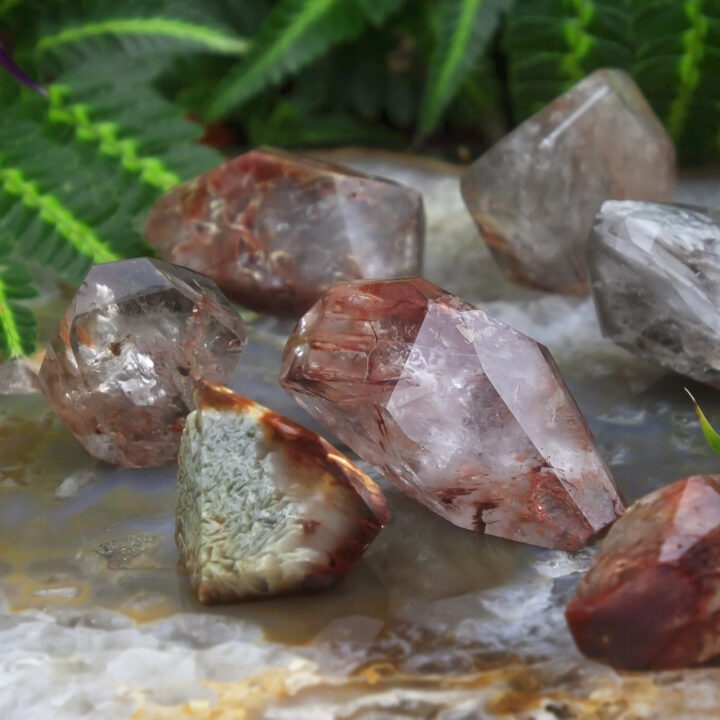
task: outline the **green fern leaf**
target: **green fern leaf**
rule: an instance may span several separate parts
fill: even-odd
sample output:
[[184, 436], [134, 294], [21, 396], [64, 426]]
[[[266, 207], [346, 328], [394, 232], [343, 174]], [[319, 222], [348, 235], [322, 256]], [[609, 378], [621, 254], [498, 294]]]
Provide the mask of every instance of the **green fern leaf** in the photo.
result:
[[273, 8], [250, 45], [247, 55], [233, 71], [219, 84], [216, 94], [207, 111], [208, 117], [212, 119], [224, 116], [270, 85], [275, 84], [326, 52], [331, 46], [355, 37], [363, 30], [365, 17], [358, 6], [345, 0], [281, 0]]
[[619, 67], [629, 69], [632, 63], [631, 9], [629, 0], [524, 0], [514, 4], [508, 14], [503, 40], [505, 50], [513, 113], [516, 121], [520, 121], [540, 108], [590, 72], [600, 67]]
[[119, 255], [114, 252], [107, 243], [100, 239], [91, 228], [77, 218], [71, 210], [52, 194], [43, 192], [17, 168], [7, 166], [0, 154], [0, 187], [4, 193], [16, 197], [23, 207], [36, 213], [40, 218], [54, 229], [79, 253], [99, 263], [120, 259]]
[[706, 0], [656, 0], [651, 3], [646, 0], [633, 4], [633, 25], [636, 37], [636, 54], [633, 70], [634, 76], [663, 121], [678, 147], [681, 157], [691, 160], [705, 160], [720, 153], [720, 74], [717, 69], [720, 58], [720, 4]]
[[445, 110], [457, 92], [463, 80], [476, 62], [497, 26], [501, 11], [509, 4], [504, 0], [440, 0], [438, 7], [437, 36], [431, 59], [427, 82], [420, 112], [420, 131], [425, 134], [432, 132], [437, 126]]
[[24, 263], [16, 259], [7, 257], [0, 258], [0, 354], [5, 358], [26, 355], [34, 352], [36, 339], [36, 326], [34, 316], [29, 309], [17, 303], [16, 301], [33, 297], [38, 294], [32, 276]]
[[94, 39], [112, 37], [117, 39], [132, 38], [152, 38], [170, 40], [174, 46], [195, 46], [207, 52], [229, 55], [242, 55], [247, 49], [247, 40], [210, 26], [206, 26], [176, 18], [156, 17], [114, 17], [106, 20], [92, 21], [79, 25], [62, 28], [58, 31], [40, 38], [36, 46], [36, 51], [41, 54], [50, 50], [56, 50], [64, 46], [85, 43]]
[[355, 0], [362, 11], [375, 26], [380, 26], [386, 19], [399, 10], [404, 4], [405, 0]]
[[117, 158], [121, 165], [130, 172], [137, 173], [142, 181], [152, 185], [163, 191], [168, 191], [180, 182], [179, 176], [167, 168], [159, 158], [143, 156], [138, 150], [138, 144], [136, 140], [122, 137], [122, 130], [118, 124], [110, 121], [98, 122], [93, 120], [88, 106], [81, 103], [72, 104], [67, 102], [71, 91], [68, 86], [56, 84], [50, 87], [49, 97], [50, 101], [49, 119], [53, 122], [63, 123], [73, 127], [79, 139], [86, 142], [97, 143], [100, 153], [109, 157]]

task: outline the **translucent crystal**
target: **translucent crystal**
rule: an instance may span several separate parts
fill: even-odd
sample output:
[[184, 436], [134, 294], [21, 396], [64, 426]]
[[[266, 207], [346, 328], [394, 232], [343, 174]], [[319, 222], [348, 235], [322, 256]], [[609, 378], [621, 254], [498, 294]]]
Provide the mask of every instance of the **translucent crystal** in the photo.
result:
[[672, 142], [630, 76], [619, 70], [598, 70], [584, 79], [494, 145], [472, 165], [462, 179], [463, 197], [495, 259], [510, 279], [531, 287], [573, 295], [587, 295], [589, 290], [584, 258], [585, 243], [595, 214], [605, 199], [622, 199], [669, 200], [673, 194], [675, 157]]
[[622, 501], [585, 422], [547, 349], [473, 306], [422, 279], [371, 281], [338, 284], [303, 317], [286, 347], [281, 382], [298, 402], [363, 458], [382, 470], [389, 480], [416, 499], [458, 526], [538, 545], [568, 549], [578, 548], [624, 511]]
[[213, 278], [228, 296], [249, 308], [286, 316], [299, 317], [322, 293], [340, 280], [418, 274], [421, 268], [424, 230], [423, 208], [420, 193], [396, 183], [309, 158], [264, 148], [246, 153], [182, 185], [159, 200], [151, 210], [144, 234], [166, 259], [194, 269]]
[[226, 383], [232, 377], [245, 342], [245, 329], [241, 318], [211, 280], [192, 271], [157, 260], [133, 259], [93, 266], [77, 292], [49, 346], [38, 377], [47, 400], [73, 434], [90, 453], [101, 460], [130, 467], [157, 466], [172, 462], [176, 457], [185, 416], [193, 406], [194, 382], [201, 377]]
[[720, 388], [720, 212], [707, 209], [668, 204], [607, 201], [596, 218], [588, 249], [588, 262], [594, 298], [604, 333], [620, 345], [648, 360], [671, 370]]

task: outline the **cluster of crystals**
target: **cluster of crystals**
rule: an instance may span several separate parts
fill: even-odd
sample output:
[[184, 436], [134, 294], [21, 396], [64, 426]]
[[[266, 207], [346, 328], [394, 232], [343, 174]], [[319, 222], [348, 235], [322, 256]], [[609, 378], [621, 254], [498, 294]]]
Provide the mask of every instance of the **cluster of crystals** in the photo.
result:
[[720, 476], [693, 476], [651, 493], [632, 505], [621, 519], [617, 521], [602, 544], [595, 563], [582, 580], [566, 611], [567, 620], [578, 647], [588, 656], [621, 668], [640, 670], [685, 667], [709, 662], [720, 656], [720, 636], [716, 630], [720, 621]]
[[547, 547], [577, 549], [623, 512], [623, 503], [585, 422], [547, 349], [473, 306], [422, 279], [347, 282], [336, 286], [303, 317], [287, 344], [281, 382], [298, 402], [364, 459], [379, 468], [396, 486], [458, 526]]
[[[246, 338], [243, 322], [211, 278], [235, 300], [261, 311], [302, 318], [286, 345], [281, 383], [305, 409], [404, 492], [459, 527], [546, 547], [575, 551], [624, 514], [624, 503], [592, 435], [546, 348], [423, 278], [387, 279], [420, 273], [423, 241], [423, 206], [417, 191], [333, 165], [272, 150], [256, 149], [172, 190], [150, 212], [145, 235], [165, 257], [208, 276], [166, 262], [140, 259], [95, 266], [79, 289], [50, 346], [37, 379], [50, 404], [90, 454], [130, 468], [164, 464], [180, 456], [176, 541], [200, 601], [211, 603], [319, 589], [334, 583], [359, 557], [387, 520], [386, 500], [373, 481], [319, 436], [223, 387], [231, 379]], [[652, 362], [720, 388], [720, 214], [710, 210], [636, 200], [666, 200], [674, 188], [673, 145], [632, 80], [619, 70], [593, 73], [511, 133], [475, 162], [462, 179], [462, 195], [499, 264], [510, 278], [531, 287], [577, 295], [592, 290], [604, 333]], [[703, 664], [720, 656], [717, 634], [720, 549], [720, 477], [694, 476], [644, 497], [616, 522], [566, 612], [578, 648], [592, 657], [626, 669], [664, 668]]]
[[594, 216], [603, 201], [610, 199], [670, 200], [673, 194], [675, 167], [673, 143], [630, 77], [620, 70], [599, 70], [580, 82], [499, 141], [470, 167], [462, 179], [463, 198], [500, 267], [510, 279], [534, 288], [573, 295], [585, 295], [590, 292], [583, 251]]
[[385, 179], [366, 176], [343, 167], [266, 148], [241, 155], [171, 191], [152, 207], [145, 231], [146, 237], [166, 259], [210, 276], [229, 297], [247, 307], [283, 316], [299, 317], [331, 286], [340, 280], [420, 274], [424, 233], [423, 202], [418, 192]]
[[77, 292], [47, 350], [38, 378], [47, 400], [73, 434], [92, 455], [104, 461], [130, 467], [160, 466], [173, 462], [177, 455], [184, 419], [192, 407], [195, 381], [201, 377], [227, 383], [234, 373], [247, 336], [241, 318], [211, 280], [192, 271], [157, 260], [135, 259], [93, 266]]

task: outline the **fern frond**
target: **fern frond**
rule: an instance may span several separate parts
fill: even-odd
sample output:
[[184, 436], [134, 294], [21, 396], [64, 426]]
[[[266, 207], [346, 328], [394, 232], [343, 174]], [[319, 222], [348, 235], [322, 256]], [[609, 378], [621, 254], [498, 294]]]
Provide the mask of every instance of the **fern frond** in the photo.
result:
[[379, 26], [402, 7], [406, 0], [354, 0], [363, 12], [374, 25]]
[[65, 28], [40, 38], [36, 46], [36, 52], [41, 53], [64, 46], [86, 42], [95, 38], [113, 37], [117, 39], [130, 38], [152, 38], [170, 40], [173, 45], [196, 46], [204, 51], [229, 55], [242, 55], [247, 49], [248, 41], [221, 30], [176, 18], [156, 17], [117, 17]]
[[219, 85], [216, 94], [207, 111], [208, 118], [218, 118], [241, 105], [260, 91], [278, 82], [320, 56], [334, 45], [357, 36], [363, 29], [366, 19], [356, 4], [347, 0], [281, 0], [273, 8], [253, 40], [244, 59]]
[[112, 63], [88, 62], [61, 77], [50, 89], [49, 121], [70, 127], [80, 141], [96, 145], [100, 154], [116, 161], [127, 171], [158, 190], [165, 192], [181, 181], [199, 174], [221, 162], [223, 157], [213, 149], [195, 144], [202, 133], [202, 127], [181, 117], [182, 110], [159, 95], [152, 86], [152, 77], [142, 63], [126, 68], [123, 79], [113, 79]]
[[180, 182], [179, 176], [167, 168], [159, 158], [143, 156], [138, 152], [138, 141], [121, 137], [122, 130], [117, 123], [108, 121], [98, 122], [92, 120], [90, 108], [82, 103], [68, 104], [67, 100], [71, 91], [69, 87], [62, 85], [52, 85], [49, 91], [50, 102], [49, 117], [50, 121], [64, 123], [74, 128], [78, 139], [87, 142], [97, 143], [101, 154], [118, 159], [123, 168], [139, 175], [140, 180], [167, 192]]
[[15, 301], [34, 297], [38, 294], [32, 276], [24, 263], [16, 259], [7, 257], [0, 258], [0, 354], [4, 357], [16, 357], [32, 353], [35, 349], [36, 335], [36, 325], [34, 316], [29, 309]]
[[508, 13], [503, 42], [506, 54], [512, 106], [515, 119], [520, 121], [537, 110], [593, 70], [602, 67], [618, 67], [628, 69], [632, 63], [631, 12], [629, 0], [524, 0], [514, 4]]
[[20, 169], [6, 166], [0, 154], [0, 186], [3, 192], [18, 199], [24, 207], [37, 212], [40, 218], [53, 228], [79, 253], [99, 263], [121, 259], [119, 255], [112, 251], [109, 245], [98, 237], [90, 227], [81, 221], [54, 195], [40, 191], [35, 183], [25, 177]]
[[476, 62], [498, 24], [501, 11], [509, 4], [504, 0], [440, 0], [436, 6], [438, 14], [436, 43], [432, 53], [429, 71], [420, 113], [420, 131], [426, 135], [435, 129], [444, 111], [455, 95], [466, 75]]
[[679, 149], [681, 156], [693, 160], [702, 160], [720, 154], [720, 73], [717, 68], [720, 55], [720, 4], [706, 0], [656, 0], [652, 4], [647, 1], [633, 5], [633, 26], [636, 34], [637, 50], [633, 72], [639, 84], [665, 124]]

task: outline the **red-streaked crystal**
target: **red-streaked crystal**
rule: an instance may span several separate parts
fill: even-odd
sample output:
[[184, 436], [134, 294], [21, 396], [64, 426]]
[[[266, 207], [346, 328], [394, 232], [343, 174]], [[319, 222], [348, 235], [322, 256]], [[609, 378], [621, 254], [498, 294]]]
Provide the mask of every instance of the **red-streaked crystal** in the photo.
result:
[[385, 179], [367, 176], [343, 167], [276, 150], [265, 149], [248, 152], [172, 190], [152, 207], [145, 230], [146, 237], [166, 259], [208, 275], [233, 299], [247, 307], [284, 316], [299, 317], [331, 286], [340, 280], [417, 274], [421, 269], [424, 229], [422, 200], [418, 192]]
[[199, 377], [226, 383], [232, 378], [245, 342], [245, 327], [241, 318], [211, 280], [192, 271], [162, 261], [140, 258], [93, 266], [70, 304], [47, 351], [38, 378], [48, 402], [89, 453], [104, 461], [129, 467], [162, 466], [175, 460], [185, 417], [192, 408], [195, 382]]
[[359, 281], [337, 285], [301, 319], [286, 347], [281, 382], [298, 402], [363, 458], [382, 470], [391, 482], [458, 526], [547, 547], [577, 549], [623, 512], [623, 502], [585, 422], [548, 351], [538, 343], [425, 280], [419, 278], [382, 281]]
[[701, 475], [689, 477], [649, 494], [632, 505], [621, 519], [614, 525], [601, 545], [597, 559], [580, 583], [566, 611], [568, 624], [579, 649], [588, 656], [616, 667], [637, 670], [687, 667], [717, 661], [720, 656], [720, 476]]

